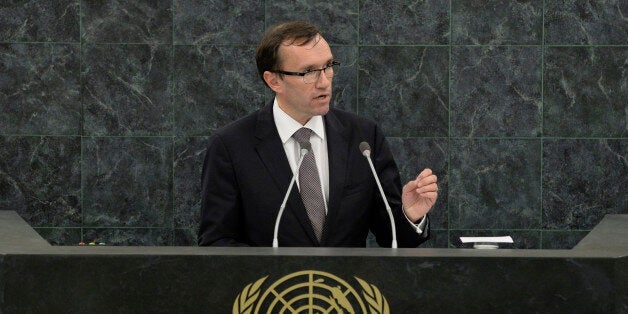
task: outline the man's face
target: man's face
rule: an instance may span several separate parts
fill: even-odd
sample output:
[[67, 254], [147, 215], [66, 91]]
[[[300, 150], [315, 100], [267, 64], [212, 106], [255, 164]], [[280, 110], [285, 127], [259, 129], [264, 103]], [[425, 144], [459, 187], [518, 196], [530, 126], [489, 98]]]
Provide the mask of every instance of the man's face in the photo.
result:
[[[283, 78], [278, 77], [278, 87], [275, 91], [278, 103], [281, 109], [301, 124], [305, 124], [312, 117], [316, 115], [325, 115], [329, 109], [332, 92], [332, 84], [331, 79], [327, 78], [324, 73], [318, 72], [318, 78], [315, 82], [308, 84], [304, 84], [303, 77], [284, 75]], [[327, 42], [319, 35], [305, 45], [282, 45], [279, 49], [279, 54], [281, 62], [280, 69], [284, 71], [295, 72], [303, 72], [307, 70], [320, 69], [331, 63], [333, 56]]]

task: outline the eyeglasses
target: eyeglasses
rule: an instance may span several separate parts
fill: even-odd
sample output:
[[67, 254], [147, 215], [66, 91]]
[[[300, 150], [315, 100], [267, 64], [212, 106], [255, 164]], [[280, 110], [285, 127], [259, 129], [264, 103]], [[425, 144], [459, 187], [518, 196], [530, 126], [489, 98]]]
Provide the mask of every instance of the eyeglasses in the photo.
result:
[[315, 82], [319, 79], [320, 73], [323, 72], [328, 79], [332, 79], [334, 75], [334, 66], [340, 65], [340, 62], [336, 61], [332, 61], [331, 63], [320, 69], [315, 69], [307, 70], [303, 72], [291, 72], [279, 70], [274, 70], [270, 72], [293, 76], [301, 76], [305, 84], [311, 84]]

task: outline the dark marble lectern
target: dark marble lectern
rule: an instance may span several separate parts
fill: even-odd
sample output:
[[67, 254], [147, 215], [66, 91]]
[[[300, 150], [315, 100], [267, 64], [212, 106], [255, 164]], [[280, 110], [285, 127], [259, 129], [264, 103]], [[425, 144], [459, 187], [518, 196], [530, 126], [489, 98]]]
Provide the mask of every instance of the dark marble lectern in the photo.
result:
[[248, 248], [155, 247], [112, 247], [108, 246], [66, 247], [51, 247], [13, 211], [0, 211], [0, 313], [246, 313], [379, 313], [388, 310], [392, 313], [481, 312], [503, 312], [628, 313], [628, 215], [607, 215], [601, 223], [572, 250], [530, 250], [424, 249]]

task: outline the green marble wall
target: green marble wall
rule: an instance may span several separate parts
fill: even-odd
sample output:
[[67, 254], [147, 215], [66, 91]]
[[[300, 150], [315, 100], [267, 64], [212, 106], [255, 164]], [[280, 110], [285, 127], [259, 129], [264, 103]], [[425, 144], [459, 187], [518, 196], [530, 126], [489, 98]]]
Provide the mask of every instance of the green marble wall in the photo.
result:
[[194, 245], [200, 203], [200, 174], [206, 139], [214, 130], [263, 105], [271, 96], [257, 77], [254, 62], [254, 47], [267, 27], [286, 20], [302, 19], [320, 26], [342, 65], [334, 83], [334, 105], [377, 120], [388, 136], [405, 181], [424, 167], [432, 167], [440, 178], [441, 194], [432, 214], [433, 238], [428, 247], [456, 247], [460, 235], [514, 235], [516, 248], [572, 248], [606, 213], [628, 213], [627, 182], [628, 25], [625, 21], [628, 3], [620, 0], [521, 0], [269, 1], [180, 0], [104, 1], [78, 0], [30, 1], [0, 3], [0, 210], [15, 210], [49, 241], [64, 246], [92, 240], [121, 245]]

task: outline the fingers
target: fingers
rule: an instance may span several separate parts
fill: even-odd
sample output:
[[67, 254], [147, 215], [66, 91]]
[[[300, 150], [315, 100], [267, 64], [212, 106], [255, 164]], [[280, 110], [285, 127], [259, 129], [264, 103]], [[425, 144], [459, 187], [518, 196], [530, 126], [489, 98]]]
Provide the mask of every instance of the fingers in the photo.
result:
[[421, 172], [417, 178], [417, 187], [416, 191], [422, 196], [430, 197], [425, 193], [432, 193], [436, 194], [438, 190], [437, 180], [437, 176], [432, 173], [431, 169], [427, 168]]
[[417, 188], [416, 191], [419, 195], [424, 196], [429, 193], [437, 193], [438, 191], [438, 186], [436, 183], [432, 183], [432, 184], [427, 185]]
[[419, 180], [425, 177], [432, 175], [432, 170], [428, 168], [426, 168], [417, 176], [417, 180], [418, 178]]
[[413, 191], [418, 189], [418, 179], [412, 181], [410, 181], [406, 183], [403, 187], [403, 190], [402, 190], [404, 193]]
[[[404, 191], [409, 191], [414, 189], [419, 195], [428, 197], [437, 195], [438, 188], [437, 181], [437, 176], [432, 173], [431, 169], [426, 168], [418, 175], [416, 179], [407, 183], [403, 188]], [[429, 194], [430, 196], [424, 193], [435, 193], [433, 194]]]
[[427, 168], [420, 173], [415, 181], [417, 182], [417, 186], [418, 188], [432, 184], [435, 184], [437, 181], [437, 176], [432, 173], [431, 169]]

